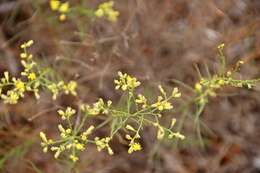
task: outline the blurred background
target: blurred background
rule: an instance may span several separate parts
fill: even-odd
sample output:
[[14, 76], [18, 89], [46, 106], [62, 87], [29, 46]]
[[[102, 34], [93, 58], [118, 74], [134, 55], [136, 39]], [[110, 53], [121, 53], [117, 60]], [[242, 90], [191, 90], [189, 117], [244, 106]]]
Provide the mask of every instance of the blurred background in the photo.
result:
[[[250, 79], [260, 77], [260, 0], [115, 0], [115, 9], [119, 11], [120, 15], [117, 22], [112, 23], [102, 19], [92, 19], [91, 14], [91, 9], [96, 9], [98, 4], [105, 1], [91, 0], [69, 0], [71, 8], [76, 7], [64, 22], [58, 21], [58, 15], [50, 9], [48, 0], [0, 0], [0, 73], [2, 78], [4, 71], [8, 70], [13, 76], [17, 76], [22, 69], [19, 57], [20, 52], [19, 45], [24, 42], [31, 39], [35, 41], [32, 51], [37, 60], [41, 65], [50, 67], [65, 80], [76, 80], [79, 86], [78, 91], [80, 97], [61, 96], [54, 103], [49, 93], [42, 92], [40, 101], [28, 96], [16, 105], [5, 105], [0, 101], [0, 172], [7, 173], [39, 173], [64, 172], [63, 161], [56, 161], [51, 154], [44, 154], [39, 143], [38, 131], [45, 130], [51, 136], [57, 136], [57, 125], [60, 121], [56, 114], [57, 106], [77, 105], [81, 101], [92, 103], [99, 97], [119, 102], [120, 94], [114, 90], [113, 80], [116, 76], [118, 71], [126, 72], [134, 76], [147, 86], [152, 88], [160, 84], [171, 87], [176, 86], [173, 79], [181, 81], [193, 87], [199, 79], [195, 66], [196, 64], [205, 77], [207, 66], [210, 73], [214, 74], [219, 66], [217, 46], [225, 42], [225, 53], [228, 67], [232, 67], [237, 61], [242, 60], [246, 63], [242, 66], [239, 78]], [[183, 131], [187, 138], [186, 142], [178, 143], [167, 143], [161, 144], [156, 141], [154, 132], [148, 128], [144, 130], [142, 143], [144, 150], [130, 155], [126, 153], [128, 148], [115, 139], [112, 147], [116, 153], [112, 157], [103, 152], [97, 152], [95, 146], [89, 146], [81, 156], [81, 160], [74, 171], [81, 173], [148, 173], [153, 172], [162, 173], [260, 173], [260, 87], [258, 84], [253, 90], [227, 88], [216, 98], [212, 98], [201, 116], [201, 120], [205, 126], [201, 133], [205, 143], [204, 147], [200, 146], [192, 118], [184, 118]], [[183, 119], [182, 115], [176, 114], [177, 120]], [[107, 129], [103, 129], [99, 133], [105, 133]]]

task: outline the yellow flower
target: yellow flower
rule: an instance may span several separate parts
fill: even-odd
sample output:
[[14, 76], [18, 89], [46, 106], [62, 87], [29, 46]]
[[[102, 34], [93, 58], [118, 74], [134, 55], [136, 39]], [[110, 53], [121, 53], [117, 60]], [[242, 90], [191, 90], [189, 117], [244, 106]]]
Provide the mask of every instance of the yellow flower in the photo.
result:
[[172, 97], [177, 98], [181, 97], [181, 93], [179, 91], [177, 87], [175, 87], [172, 92]]
[[60, 22], [61, 21], [65, 21], [66, 19], [66, 15], [65, 14], [61, 14], [59, 17]]
[[22, 53], [21, 52], [20, 57], [24, 59], [27, 58], [27, 54], [26, 53]]
[[78, 161], [80, 159], [74, 155], [70, 155], [70, 159], [74, 162]]
[[59, 8], [59, 12], [62, 13], [67, 13], [69, 10], [69, 2], [64, 2], [66, 3], [62, 3]]
[[162, 96], [158, 96], [157, 102], [151, 105], [151, 107], [157, 108], [159, 111], [168, 110], [172, 109], [173, 107], [171, 103], [166, 100], [165, 99], [164, 101]]
[[99, 17], [99, 18], [104, 16], [104, 11], [101, 9], [99, 9], [95, 11], [95, 16]]
[[85, 149], [83, 144], [78, 143], [75, 145], [77, 150], [83, 151]]
[[20, 91], [22, 92], [25, 91], [25, 83], [23, 82], [19, 79], [15, 81], [15, 88]]
[[36, 79], [36, 74], [33, 72], [28, 75], [28, 79], [31, 80], [31, 81]]
[[201, 92], [202, 91], [202, 87], [200, 83], [196, 83], [195, 85], [195, 89], [197, 92]]
[[101, 17], [105, 17], [111, 22], [116, 22], [119, 15], [119, 12], [113, 9], [114, 3], [113, 1], [109, 1], [107, 2], [101, 3], [98, 8], [95, 12], [96, 13], [94, 13], [96, 17], [101, 18]]
[[130, 143], [130, 148], [128, 150], [129, 155], [130, 154], [134, 152], [134, 151], [138, 151], [142, 149], [141, 145], [139, 144], [141, 143], [132, 143], [131, 145]]
[[63, 88], [65, 92], [65, 94], [70, 94], [70, 93], [75, 96], [76, 94], [77, 96], [76, 90], [77, 86], [77, 82], [73, 81], [70, 81], [68, 84], [63, 86]]
[[60, 1], [58, 0], [51, 0], [50, 2], [50, 6], [53, 11], [57, 11], [60, 5]]
[[108, 20], [111, 22], [116, 22], [119, 15], [119, 12], [117, 11], [110, 11], [108, 14]]
[[135, 77], [131, 77], [131, 76], [125, 73], [124, 75], [122, 72], [118, 72], [119, 80], [114, 80], [114, 82], [116, 85], [115, 89], [120, 89], [120, 88], [124, 91], [133, 89], [137, 87], [142, 83], [138, 81], [137, 80]]

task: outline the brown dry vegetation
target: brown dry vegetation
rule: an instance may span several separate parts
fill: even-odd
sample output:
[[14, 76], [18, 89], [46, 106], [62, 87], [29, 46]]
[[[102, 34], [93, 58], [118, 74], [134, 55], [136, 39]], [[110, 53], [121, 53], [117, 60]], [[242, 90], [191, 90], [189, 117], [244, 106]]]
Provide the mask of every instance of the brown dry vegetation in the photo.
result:
[[[24, 41], [31, 39], [35, 41], [33, 51], [40, 63], [51, 67], [66, 80], [75, 79], [79, 84], [79, 98], [61, 96], [57, 101], [53, 102], [49, 93], [41, 93], [42, 97], [37, 101], [28, 95], [20, 104], [13, 106], [5, 105], [0, 101], [0, 172], [7, 173], [30, 173], [36, 172], [36, 167], [44, 173], [59, 172], [66, 172], [63, 163], [56, 161], [51, 154], [43, 154], [39, 145], [38, 132], [45, 129], [49, 135], [55, 137], [57, 133], [56, 127], [59, 121], [56, 115], [57, 106], [75, 105], [82, 101], [91, 103], [99, 97], [106, 99], [111, 98], [115, 103], [119, 100], [120, 94], [114, 91], [113, 80], [119, 70], [126, 72], [136, 77], [151, 88], [160, 84], [171, 87], [175, 86], [171, 79], [176, 79], [193, 86], [199, 78], [194, 67], [196, 63], [205, 76], [205, 64], [207, 64], [211, 73], [215, 72], [218, 66], [217, 45], [224, 41], [226, 46], [225, 51], [229, 68], [242, 58], [246, 63], [241, 70], [241, 78], [256, 78], [260, 76], [260, 0], [116, 0], [116, 8], [121, 12], [117, 23], [112, 24], [103, 20], [93, 21], [86, 17], [69, 18], [66, 22], [61, 23], [56, 20], [55, 14], [50, 11], [46, 0], [0, 0], [0, 72], [7, 70], [14, 75], [18, 75], [21, 68], [19, 61], [19, 45]], [[205, 144], [205, 148], [198, 146], [198, 139], [192, 118], [186, 117], [183, 132], [187, 137], [186, 141], [177, 146], [171, 143], [165, 144], [160, 144], [154, 140], [154, 131], [147, 128], [143, 134], [143, 151], [128, 156], [126, 147], [115, 140], [112, 145], [116, 155], [110, 157], [106, 153], [98, 152], [91, 145], [83, 154], [75, 172], [120, 173], [136, 172], [181, 173], [255, 173], [260, 172], [260, 98], [258, 85], [252, 90], [226, 88], [219, 97], [211, 99], [202, 115], [201, 120], [207, 128], [203, 128], [202, 134]], [[99, 0], [88, 2], [90, 7], [95, 7]], [[71, 4], [77, 4], [80, 0], [74, 0]], [[175, 115], [178, 119], [182, 119], [182, 115]], [[190, 96], [184, 93], [183, 98]], [[106, 133], [104, 129], [98, 133]]]

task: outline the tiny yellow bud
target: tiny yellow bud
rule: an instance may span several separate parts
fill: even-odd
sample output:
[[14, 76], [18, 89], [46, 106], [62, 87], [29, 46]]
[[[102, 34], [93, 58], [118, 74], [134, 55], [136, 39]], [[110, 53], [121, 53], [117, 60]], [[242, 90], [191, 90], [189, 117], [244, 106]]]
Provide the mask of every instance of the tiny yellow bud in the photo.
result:
[[29, 40], [26, 44], [27, 47], [29, 47], [35, 42], [33, 40]]
[[40, 132], [40, 138], [41, 138], [43, 142], [47, 143], [48, 141], [44, 132]]
[[47, 153], [48, 149], [48, 147], [44, 147], [43, 150], [44, 153]]
[[70, 159], [74, 162], [78, 161], [79, 158], [74, 155], [70, 155]]
[[76, 149], [82, 151], [84, 150], [84, 148], [83, 144], [78, 143], [77, 145], [76, 143]]
[[176, 119], [174, 118], [172, 118], [170, 128], [171, 128], [175, 125], [176, 121]]
[[113, 150], [109, 147], [107, 147], [107, 148], [109, 155], [113, 155], [114, 154]]
[[65, 14], [61, 14], [59, 17], [60, 22], [61, 21], [65, 21], [66, 19], [66, 15]]
[[241, 64], [244, 64], [244, 61], [241, 60], [237, 63]]
[[195, 85], [195, 89], [197, 92], [201, 92], [202, 88], [201, 84], [197, 83]]
[[25, 53], [21, 53], [20, 56], [22, 58], [27, 58], [27, 54]]
[[132, 138], [129, 134], [125, 134], [127, 135], [125, 136], [127, 140], [131, 140]]
[[223, 43], [219, 45], [218, 48], [219, 49], [223, 49], [225, 45], [224, 43]]
[[130, 125], [126, 125], [126, 129], [127, 129], [131, 131], [136, 132], [136, 130]]

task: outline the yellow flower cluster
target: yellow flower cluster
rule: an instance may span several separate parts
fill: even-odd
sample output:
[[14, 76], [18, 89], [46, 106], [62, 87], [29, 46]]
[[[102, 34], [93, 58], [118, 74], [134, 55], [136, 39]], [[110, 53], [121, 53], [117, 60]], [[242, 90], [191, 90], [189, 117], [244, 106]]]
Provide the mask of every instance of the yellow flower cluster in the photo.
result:
[[210, 97], [214, 97], [217, 95], [216, 92], [217, 90], [222, 88], [225, 86], [241, 87], [245, 87], [250, 89], [259, 79], [253, 80], [238, 80], [234, 78], [234, 74], [240, 70], [240, 66], [245, 63], [241, 60], [236, 63], [236, 64], [234, 68], [229, 71], [226, 72], [226, 65], [224, 53], [224, 44], [220, 44], [218, 47], [218, 50], [221, 62], [221, 68], [218, 73], [208, 78], [201, 78], [199, 82], [196, 83], [194, 87], [194, 91], [196, 92], [197, 96], [194, 101], [201, 105], [205, 105], [208, 101], [209, 96]]
[[91, 106], [87, 104], [82, 104], [81, 106], [81, 110], [85, 115], [89, 115], [93, 116], [101, 114], [108, 114], [109, 112], [109, 108], [111, 107], [112, 103], [112, 101], [108, 100], [106, 104], [105, 103], [103, 100], [103, 99], [100, 98], [98, 101]]
[[65, 129], [61, 124], [58, 127], [60, 134], [61, 140], [55, 141], [51, 140], [53, 139], [47, 140], [45, 133], [41, 132], [40, 133], [40, 137], [42, 141], [41, 145], [43, 148], [43, 152], [47, 152], [50, 146], [50, 150], [54, 152], [54, 158], [58, 159], [61, 153], [65, 151], [66, 151], [70, 154], [69, 158], [74, 162], [78, 161], [79, 159], [77, 155], [77, 152], [81, 151], [85, 151], [86, 145], [89, 141], [87, 136], [91, 135], [94, 129], [94, 126], [90, 126], [88, 129], [81, 133], [77, 134], [70, 128]]
[[100, 151], [106, 148], [109, 154], [109, 155], [113, 155], [114, 154], [113, 151], [109, 145], [109, 143], [111, 139], [110, 137], [101, 138], [101, 139], [98, 137], [95, 138], [95, 143], [97, 147], [98, 151]]
[[120, 89], [124, 91], [128, 90], [130, 91], [134, 89], [140, 85], [141, 83], [134, 77], [132, 77], [127, 74], [123, 74], [122, 72], [118, 72], [119, 79], [118, 80], [114, 80], [114, 82], [116, 85], [115, 89], [117, 90]]
[[[159, 123], [159, 119], [161, 116], [162, 111], [172, 109], [171, 99], [180, 97], [182, 95], [175, 87], [169, 97], [161, 85], [159, 87], [160, 95], [156, 103], [150, 104], [148, 100], [144, 95], [136, 93], [134, 89], [141, 84], [137, 79], [127, 74], [120, 72], [118, 74], [119, 79], [115, 80], [116, 88], [128, 92], [127, 97], [128, 102], [126, 104], [128, 108], [126, 111], [112, 107], [112, 101], [109, 100], [106, 102], [101, 98], [96, 102], [91, 105], [85, 104], [79, 105], [80, 109], [78, 113], [79, 117], [77, 125], [73, 126], [72, 118], [76, 113], [77, 111], [68, 106], [65, 110], [58, 110], [58, 113], [62, 120], [66, 120], [68, 128], [65, 128], [61, 125], [57, 125], [60, 133], [60, 139], [49, 144], [44, 139], [44, 150], [50, 146], [51, 146], [51, 150], [55, 152], [54, 157], [58, 158], [61, 153], [66, 150], [70, 154], [69, 157], [74, 162], [78, 160], [78, 152], [83, 151], [88, 143], [91, 143], [96, 145], [98, 151], [105, 150], [111, 155], [114, 153], [109, 143], [117, 133], [121, 130], [127, 132], [125, 137], [128, 142], [128, 153], [130, 154], [136, 151], [142, 150], [142, 146], [138, 141], [141, 137], [139, 134], [141, 129], [146, 125], [154, 126], [157, 130], [157, 136], [158, 140], [162, 140], [165, 136], [169, 139], [174, 138], [184, 139], [184, 136], [178, 132], [173, 132], [172, 129], [177, 119], [173, 119], [169, 128], [165, 127]], [[103, 127], [103, 126], [111, 122], [111, 127], [110, 136], [102, 137], [95, 137], [92, 141], [89, 137], [94, 129], [94, 126], [90, 126], [86, 131], [82, 132], [83, 127], [86, 123], [86, 119], [98, 115], [107, 117], [105, 121], [100, 124], [97, 128]], [[129, 122], [134, 124], [139, 128], [135, 128], [129, 124]]]
[[40, 136], [41, 140], [42, 140], [41, 145], [43, 148], [43, 152], [45, 152], [45, 154], [48, 150], [48, 146], [52, 144], [53, 144], [53, 140], [49, 139], [47, 139], [46, 134], [44, 132], [40, 132]]
[[71, 108], [72, 107], [67, 107], [65, 111], [61, 110], [58, 110], [58, 114], [60, 115], [62, 120], [66, 120], [67, 118], [67, 120], [71, 118], [70, 117], [74, 115], [76, 112], [77, 111]]
[[[222, 88], [225, 86], [241, 87], [245, 87], [250, 89], [257, 81], [258, 80], [238, 80], [233, 78], [233, 74], [239, 69], [240, 65], [244, 64], [244, 62], [242, 61], [238, 61], [235, 68], [231, 71], [229, 71], [224, 74], [218, 74], [214, 75], [210, 78], [201, 78], [200, 81], [195, 84], [194, 89], [197, 94], [198, 95], [197, 100], [199, 104], [204, 104], [208, 102], [208, 97], [215, 97], [217, 96], [216, 92], [217, 90]], [[222, 49], [224, 45], [222, 45], [218, 47]]]
[[[31, 40], [21, 45], [22, 51], [20, 55], [22, 65], [24, 69], [21, 73], [21, 78], [10, 77], [9, 72], [4, 72], [4, 76], [0, 79], [0, 92], [1, 98], [5, 103], [12, 104], [17, 104], [19, 99], [24, 97], [25, 92], [33, 92], [37, 100], [40, 97], [39, 92], [40, 89], [47, 89], [51, 91], [53, 95], [53, 99], [56, 99], [57, 95], [61, 92], [68, 94], [76, 95], [77, 82], [71, 80], [67, 85], [62, 81], [56, 83], [50, 80], [49, 79], [49, 73], [47, 69], [42, 68], [41, 69], [33, 59], [33, 55], [27, 50], [33, 45], [33, 40]], [[7, 90], [4, 94], [3, 91], [7, 89]]]
[[178, 88], [174, 88], [172, 92], [172, 95], [168, 98], [166, 93], [162, 87], [161, 85], [158, 86], [160, 93], [161, 91], [162, 96], [158, 96], [157, 101], [157, 102], [151, 105], [151, 107], [156, 108], [160, 111], [167, 110], [169, 110], [173, 108], [172, 104], [168, 101], [172, 98], [178, 98], [182, 95], [181, 94], [178, 90]]
[[102, 3], [98, 6], [98, 8], [95, 12], [95, 16], [99, 18], [104, 17], [109, 21], [112, 22], [116, 22], [119, 15], [119, 12], [113, 9], [114, 3], [114, 1], [110, 1]]
[[63, 3], [59, 0], [51, 0], [49, 1], [50, 7], [53, 11], [57, 11], [59, 14], [59, 20], [61, 21], [65, 21], [67, 17], [67, 14], [70, 10], [69, 2], [63, 2]]
[[128, 150], [129, 155], [130, 154], [136, 151], [138, 151], [142, 150], [142, 148], [140, 144], [141, 143], [132, 142], [134, 143], [130, 143], [129, 146], [130, 146]]
[[135, 140], [140, 138], [139, 131], [140, 130], [137, 130], [133, 127], [131, 125], [127, 124], [125, 128], [130, 131], [134, 132], [136, 134], [132, 137], [128, 134], [126, 135], [126, 139], [130, 141], [129, 143], [129, 147], [128, 152], [130, 154], [136, 151], [140, 151], [142, 148], [141, 144], [139, 142], [135, 142], [137, 141]]

